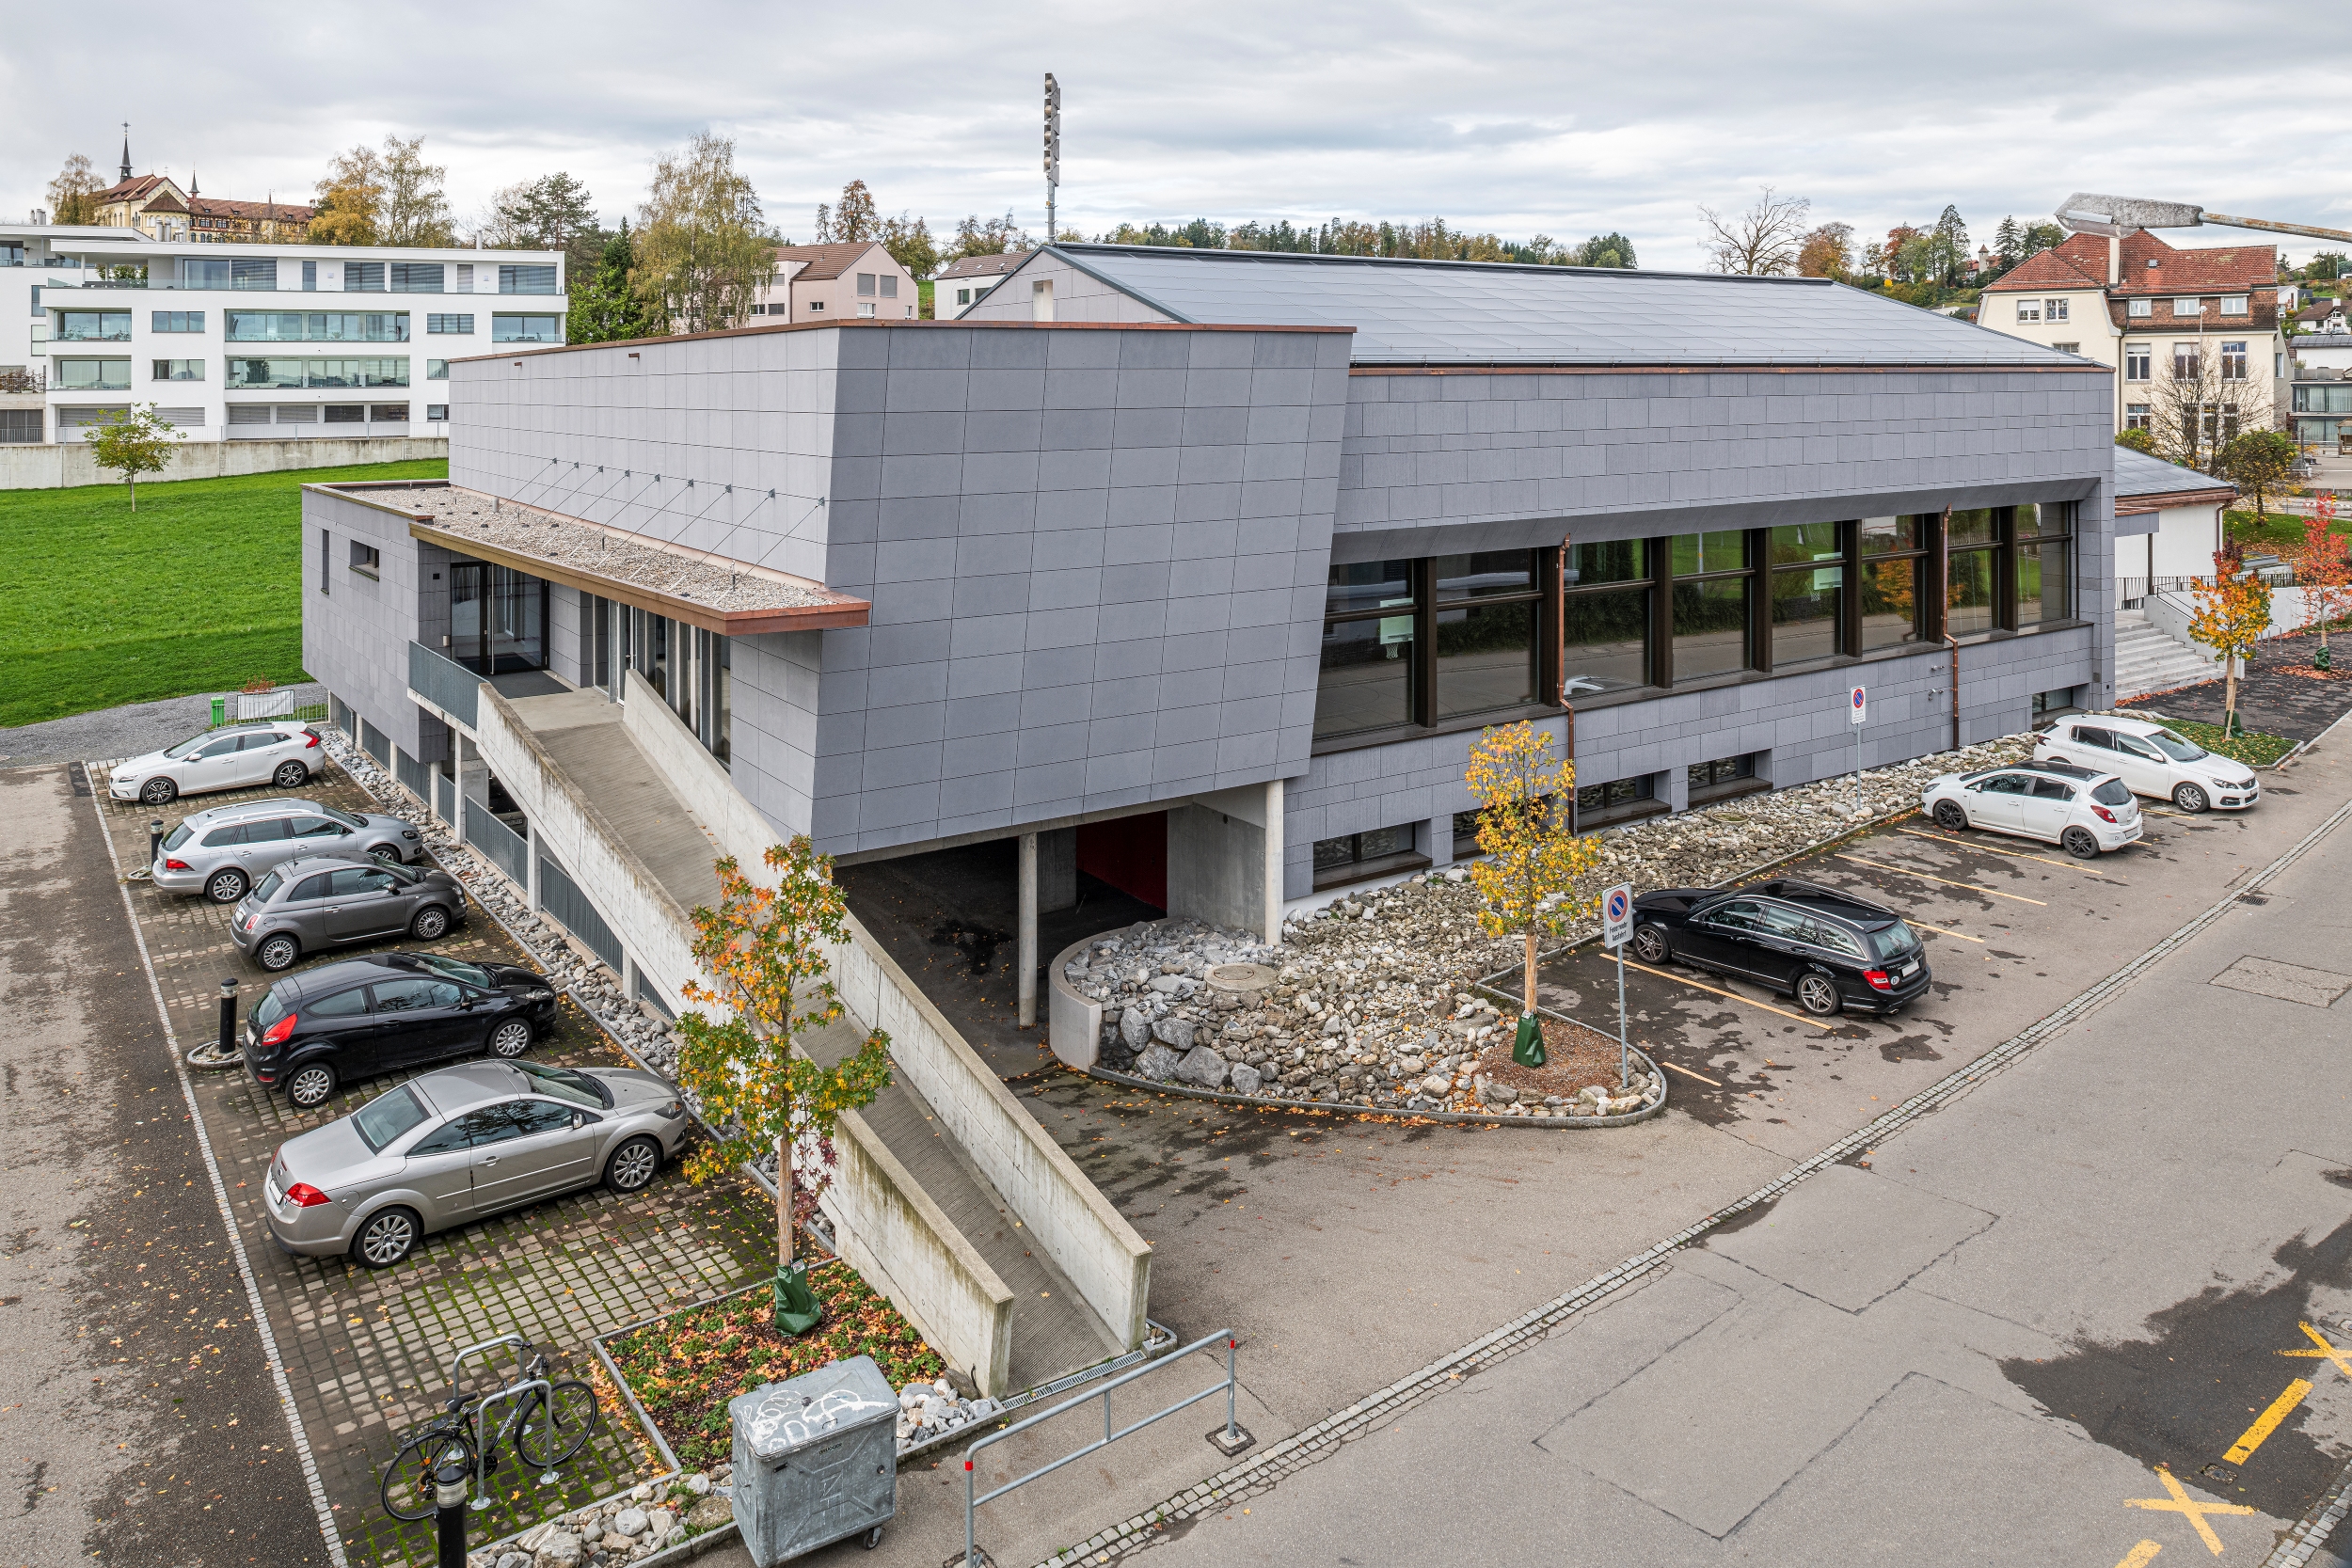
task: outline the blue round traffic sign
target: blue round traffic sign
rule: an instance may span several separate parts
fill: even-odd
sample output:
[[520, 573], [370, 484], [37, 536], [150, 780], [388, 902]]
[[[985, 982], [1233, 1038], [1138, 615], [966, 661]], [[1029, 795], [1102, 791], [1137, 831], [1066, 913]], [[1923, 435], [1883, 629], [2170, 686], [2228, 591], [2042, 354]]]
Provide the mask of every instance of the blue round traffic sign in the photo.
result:
[[1864, 706], [1866, 700], [1866, 689], [1860, 686], [1851, 689], [1851, 702], [1853, 706], [1858, 709]]
[[1628, 915], [1628, 900], [1624, 890], [1613, 890], [1608, 898], [1607, 918], [1613, 922], [1623, 921]]

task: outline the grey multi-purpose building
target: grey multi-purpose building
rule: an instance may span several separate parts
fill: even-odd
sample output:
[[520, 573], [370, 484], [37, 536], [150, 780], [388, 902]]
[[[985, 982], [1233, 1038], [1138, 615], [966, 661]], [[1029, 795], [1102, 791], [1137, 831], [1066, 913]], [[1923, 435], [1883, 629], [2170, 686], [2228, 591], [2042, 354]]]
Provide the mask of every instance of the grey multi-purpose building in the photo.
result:
[[[2039, 710], [2107, 701], [2113, 471], [2108, 377], [2099, 365], [1824, 281], [1067, 245], [1035, 251], [957, 322], [839, 321], [517, 353], [453, 363], [450, 487], [312, 486], [306, 499], [306, 656], [373, 749], [431, 800], [491, 794], [469, 748], [473, 683], [590, 724], [589, 701], [659, 698], [764, 833], [805, 832], [846, 863], [1015, 836], [1029, 847], [1048, 905], [1074, 864], [1168, 910], [1263, 928], [1289, 898], [1464, 853], [1464, 758], [1483, 726], [1530, 718], [1574, 754], [1581, 821], [1596, 825], [1851, 768], [1850, 689], [1868, 688], [1861, 757], [1883, 764], [2026, 728]], [[661, 736], [631, 730], [660, 769]]]

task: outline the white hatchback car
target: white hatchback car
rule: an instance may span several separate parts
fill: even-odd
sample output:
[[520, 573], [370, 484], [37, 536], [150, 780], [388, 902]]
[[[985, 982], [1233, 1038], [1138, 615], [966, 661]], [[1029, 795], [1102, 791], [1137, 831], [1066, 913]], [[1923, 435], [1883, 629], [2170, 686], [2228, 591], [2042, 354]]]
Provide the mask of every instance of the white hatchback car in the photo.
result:
[[2069, 762], [2115, 774], [2137, 795], [2169, 800], [2184, 813], [2201, 813], [2211, 807], [2242, 810], [2255, 805], [2261, 792], [2255, 772], [2247, 765], [2207, 752], [2163, 726], [2144, 721], [2099, 716], [2064, 719], [2054, 724], [2036, 744], [2035, 759]]
[[113, 799], [162, 805], [182, 795], [273, 784], [283, 791], [300, 788], [325, 763], [319, 734], [297, 720], [241, 723], [199, 734], [165, 750], [125, 761], [111, 769], [108, 792]]
[[2115, 775], [2061, 762], [2037, 761], [1963, 774], [1947, 774], [1933, 781], [1924, 793], [1923, 806], [1948, 832], [1981, 828], [2057, 843], [2076, 858], [2089, 860], [2139, 839], [2144, 832], [2140, 813], [2129, 788]]

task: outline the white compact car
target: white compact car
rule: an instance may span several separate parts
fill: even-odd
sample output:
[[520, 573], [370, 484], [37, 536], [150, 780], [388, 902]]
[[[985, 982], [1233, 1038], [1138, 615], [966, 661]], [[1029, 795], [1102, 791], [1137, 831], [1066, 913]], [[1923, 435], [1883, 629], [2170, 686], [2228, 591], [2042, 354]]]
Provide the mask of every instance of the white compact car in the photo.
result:
[[2130, 789], [2116, 775], [2062, 762], [2036, 761], [1963, 774], [1948, 774], [1932, 781], [1924, 793], [1923, 805], [1940, 826], [1952, 832], [1979, 828], [2057, 843], [2076, 858], [2089, 860], [2139, 839], [2144, 832], [2140, 813]]
[[2139, 720], [2100, 716], [2064, 719], [2053, 725], [2037, 743], [2035, 759], [2068, 762], [2114, 774], [2137, 795], [2169, 800], [2184, 813], [2201, 813], [2211, 807], [2242, 810], [2256, 804], [2260, 791], [2255, 772], [2245, 764], [2211, 753], [2161, 725]]
[[325, 763], [320, 736], [300, 721], [246, 722], [199, 734], [167, 749], [123, 762], [111, 770], [108, 792], [113, 799], [162, 805], [182, 795], [272, 784], [285, 791], [301, 787]]

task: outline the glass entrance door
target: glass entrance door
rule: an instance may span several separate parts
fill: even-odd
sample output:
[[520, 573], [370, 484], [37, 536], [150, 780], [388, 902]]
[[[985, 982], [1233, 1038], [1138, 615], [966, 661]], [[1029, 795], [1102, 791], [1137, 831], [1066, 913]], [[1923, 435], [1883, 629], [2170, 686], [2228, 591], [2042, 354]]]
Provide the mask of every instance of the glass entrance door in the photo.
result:
[[485, 675], [546, 668], [547, 583], [515, 569], [479, 562], [459, 562], [451, 563], [451, 658]]

